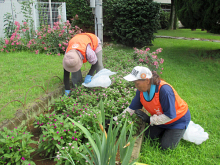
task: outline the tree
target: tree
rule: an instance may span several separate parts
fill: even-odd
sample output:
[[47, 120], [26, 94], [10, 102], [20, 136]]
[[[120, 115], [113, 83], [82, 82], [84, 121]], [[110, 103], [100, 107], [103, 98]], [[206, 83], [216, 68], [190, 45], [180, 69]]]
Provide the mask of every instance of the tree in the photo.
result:
[[216, 0], [214, 1], [216, 2], [212, 2], [215, 0], [206, 0], [208, 1], [208, 7], [206, 11], [205, 12], [204, 17], [203, 26], [207, 31], [212, 33], [216, 33], [220, 34], [220, 0]]
[[204, 28], [208, 31], [214, 33], [220, 33], [220, 0], [202, 0], [204, 1], [198, 0], [177, 0], [176, 3], [176, 7], [178, 11], [177, 10], [177, 15], [182, 24], [186, 27], [193, 29], [199, 28], [204, 29]]

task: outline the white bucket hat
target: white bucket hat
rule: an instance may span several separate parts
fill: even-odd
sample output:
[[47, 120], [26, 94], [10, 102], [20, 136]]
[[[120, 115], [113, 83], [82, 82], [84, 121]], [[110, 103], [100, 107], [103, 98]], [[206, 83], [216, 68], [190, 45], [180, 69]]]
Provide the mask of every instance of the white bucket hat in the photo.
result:
[[123, 78], [128, 81], [133, 81], [138, 80], [145, 79], [149, 78], [148, 79], [152, 78], [152, 73], [148, 68], [141, 66], [137, 66], [133, 68], [132, 72], [128, 75], [124, 77]]
[[63, 62], [63, 66], [66, 71], [71, 72], [77, 72], [82, 67], [83, 61], [80, 56], [80, 54], [76, 51], [78, 50], [73, 49], [69, 51], [64, 55]]

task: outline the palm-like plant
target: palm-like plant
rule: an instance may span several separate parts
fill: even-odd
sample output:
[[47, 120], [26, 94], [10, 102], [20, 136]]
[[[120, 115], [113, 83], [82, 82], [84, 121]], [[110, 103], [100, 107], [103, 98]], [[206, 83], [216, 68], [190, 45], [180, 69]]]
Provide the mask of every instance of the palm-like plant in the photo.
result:
[[[85, 154], [80, 153], [88, 162], [91, 165], [115, 165], [116, 157], [119, 147], [120, 157], [120, 165], [125, 165], [132, 164], [137, 161], [136, 160], [130, 161], [135, 141], [147, 128], [141, 132], [139, 136], [135, 137], [132, 137], [133, 125], [133, 123], [127, 126], [127, 121], [122, 125], [122, 123], [120, 123], [113, 128], [113, 118], [111, 118], [110, 124], [108, 129], [108, 133], [106, 133], [105, 128], [99, 123], [103, 123], [104, 127], [105, 126], [105, 117], [104, 108], [102, 100], [100, 102], [101, 116], [98, 121], [100, 126], [101, 131], [102, 129], [101, 137], [98, 133], [94, 133], [93, 136], [90, 133], [85, 127], [80, 124], [69, 118], [70, 121], [74, 123], [77, 126], [84, 132], [88, 139], [91, 144], [92, 150], [92, 152], [85, 144], [84, 146], [87, 151], [89, 155], [90, 156], [86, 156]], [[129, 130], [130, 131], [129, 135], [127, 138], [126, 134]], [[118, 132], [121, 127], [122, 127], [121, 132], [120, 132], [118, 137]]]

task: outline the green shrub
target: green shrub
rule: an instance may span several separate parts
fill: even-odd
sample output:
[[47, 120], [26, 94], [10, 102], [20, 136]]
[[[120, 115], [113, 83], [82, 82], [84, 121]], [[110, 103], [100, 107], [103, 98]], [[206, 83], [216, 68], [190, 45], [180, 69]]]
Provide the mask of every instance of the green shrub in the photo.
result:
[[114, 20], [113, 34], [115, 39], [119, 42], [125, 45], [129, 46], [142, 47], [148, 45], [152, 45], [152, 42], [155, 37], [154, 34], [157, 30], [159, 26], [159, 14], [160, 4], [154, 2], [150, 3], [145, 0], [118, 0], [117, 4], [114, 5], [115, 21]]
[[169, 21], [170, 13], [168, 12], [166, 12], [161, 9], [160, 10], [160, 29], [168, 29], [169, 25]]
[[[66, 11], [67, 19], [71, 21], [72, 18], [76, 15], [78, 15], [78, 19], [75, 19], [75, 23], [85, 31], [83, 32], [93, 32], [94, 34], [94, 16], [92, 13], [92, 9], [90, 6], [90, 1], [88, 0], [53, 0], [53, 2], [66, 2]], [[45, 0], [43, 0], [46, 2], [49, 2]]]

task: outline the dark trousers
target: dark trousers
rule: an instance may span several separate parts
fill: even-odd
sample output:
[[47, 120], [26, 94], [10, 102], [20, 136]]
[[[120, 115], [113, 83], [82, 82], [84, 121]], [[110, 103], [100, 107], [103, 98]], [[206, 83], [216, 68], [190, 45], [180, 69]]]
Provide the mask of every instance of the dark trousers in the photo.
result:
[[172, 149], [174, 149], [176, 147], [183, 136], [185, 132], [185, 129], [167, 129], [159, 127], [155, 125], [153, 126], [149, 126], [149, 127], [145, 132], [145, 136], [148, 138], [154, 139], [159, 138], [160, 140], [160, 147], [165, 150], [169, 148]]

